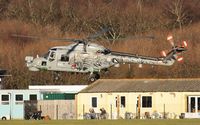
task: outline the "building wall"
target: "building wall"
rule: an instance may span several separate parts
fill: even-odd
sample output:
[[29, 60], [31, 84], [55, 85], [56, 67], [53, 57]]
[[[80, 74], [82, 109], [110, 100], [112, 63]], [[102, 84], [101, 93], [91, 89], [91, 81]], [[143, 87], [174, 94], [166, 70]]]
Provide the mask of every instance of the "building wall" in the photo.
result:
[[[142, 99], [141, 100], [140, 98], [141, 105], [140, 112], [140, 116], [143, 117], [145, 116], [145, 112], [149, 112], [151, 116], [152, 115], [156, 113], [158, 113], [162, 116], [164, 115], [164, 111], [168, 118], [178, 118], [179, 115], [184, 112], [187, 112], [187, 105], [188, 107], [187, 101], [187, 97], [190, 96], [200, 96], [200, 92], [143, 92], [145, 93], [141, 92], [136, 93], [132, 92], [128, 93], [124, 93], [79, 93], [77, 97], [77, 102], [78, 104], [77, 109], [78, 119], [83, 119], [83, 115], [84, 113], [88, 113], [90, 108], [92, 108], [92, 104], [91, 99], [93, 97], [97, 97], [97, 107], [92, 109], [94, 109], [96, 113], [100, 113], [100, 108], [104, 108], [107, 112], [109, 114], [109, 118], [113, 118], [113, 119], [117, 118], [117, 116], [124, 118], [126, 112], [132, 112], [134, 116], [138, 115], [138, 110], [140, 110], [136, 107], [138, 98], [140, 96], [141, 98], [144, 96], [151, 96], [152, 98], [152, 107], [150, 108], [142, 108]], [[125, 107], [121, 106], [117, 108], [116, 105], [116, 97], [119, 97], [119, 101], [121, 96], [125, 96]], [[120, 100], [119, 103], [121, 103]]]
[[[40, 92], [35, 90], [34, 91], [30, 90], [1, 90], [0, 95], [0, 118], [2, 118], [2, 116], [6, 116], [9, 119], [11, 115], [11, 119], [23, 119], [24, 117], [24, 102], [25, 100], [29, 100], [29, 95], [31, 94], [35, 94], [37, 95], [37, 99], [40, 100], [41, 98]], [[23, 96], [23, 101], [16, 101], [15, 96], [17, 94], [22, 94]], [[2, 101], [2, 95], [9, 95], [9, 102], [8, 100], [6, 105], [4, 101]]]

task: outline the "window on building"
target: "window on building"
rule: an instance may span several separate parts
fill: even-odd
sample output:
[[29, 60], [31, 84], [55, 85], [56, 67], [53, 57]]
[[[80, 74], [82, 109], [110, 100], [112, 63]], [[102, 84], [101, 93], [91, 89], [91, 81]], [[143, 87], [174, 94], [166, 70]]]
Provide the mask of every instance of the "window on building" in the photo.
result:
[[125, 96], [121, 96], [119, 99], [120, 99], [118, 103], [118, 98], [119, 97], [115, 97], [115, 105], [117, 108], [117, 104], [118, 105], [122, 107], [126, 107], [126, 100]]
[[15, 100], [18, 101], [23, 101], [23, 95], [21, 94], [16, 94], [15, 96]]
[[198, 112], [200, 112], [200, 97], [198, 97], [197, 99], [198, 103], [197, 101], [198, 108]]
[[37, 95], [35, 94], [31, 94], [29, 97], [29, 98], [31, 101], [36, 100], [37, 100]]
[[199, 114], [200, 110], [200, 96], [188, 96], [187, 99], [187, 112], [191, 112], [189, 113], [193, 112], [191, 113], [195, 112], [198, 112]]
[[143, 96], [142, 99], [142, 107], [145, 108], [151, 108], [152, 106], [152, 97], [150, 96]]
[[92, 97], [92, 107], [95, 108], [97, 107], [97, 97]]
[[23, 104], [23, 95], [21, 94], [16, 94], [15, 97], [15, 102], [16, 100], [15, 104]]
[[121, 107], [126, 107], [126, 101], [125, 96], [121, 96]]
[[1, 98], [2, 101], [9, 101], [9, 95], [2, 95]]
[[5, 94], [6, 95], [1, 95], [1, 97], [2, 105], [6, 105], [9, 104], [9, 95]]
[[195, 110], [196, 105], [196, 101], [195, 97], [191, 97], [191, 102], [190, 106], [191, 112], [195, 112], [196, 108]]

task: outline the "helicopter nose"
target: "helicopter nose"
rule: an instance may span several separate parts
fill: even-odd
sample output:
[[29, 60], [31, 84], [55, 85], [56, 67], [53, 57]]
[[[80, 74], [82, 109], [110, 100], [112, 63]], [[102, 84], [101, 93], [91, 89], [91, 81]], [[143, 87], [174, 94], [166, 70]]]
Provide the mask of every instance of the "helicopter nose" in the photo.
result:
[[39, 69], [35, 67], [29, 67], [29, 70], [32, 71], [39, 71]]
[[31, 63], [33, 60], [33, 56], [27, 56], [26, 55], [25, 60], [27, 63]]
[[31, 56], [27, 56], [25, 57], [26, 65], [30, 71], [38, 71], [40, 70], [36, 67], [39, 65], [40, 61], [39, 62], [38, 58], [35, 58], [35, 59]]
[[26, 55], [25, 60], [27, 67], [30, 67], [32, 65], [33, 61], [34, 60], [32, 56], [27, 56]]

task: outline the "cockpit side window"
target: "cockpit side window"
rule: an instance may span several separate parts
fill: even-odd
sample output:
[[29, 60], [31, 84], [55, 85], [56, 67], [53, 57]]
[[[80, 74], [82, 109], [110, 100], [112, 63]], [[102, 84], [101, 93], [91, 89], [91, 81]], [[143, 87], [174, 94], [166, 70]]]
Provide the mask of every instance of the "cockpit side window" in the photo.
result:
[[65, 55], [67, 54], [62, 54], [64, 55], [61, 55], [61, 61], [66, 62], [70, 61], [69, 60], [69, 56]]
[[42, 56], [46, 59], [49, 57], [50, 51], [47, 51], [49, 52], [45, 54]]
[[56, 53], [53, 51], [52, 51], [49, 56], [49, 61], [54, 61], [56, 56]]

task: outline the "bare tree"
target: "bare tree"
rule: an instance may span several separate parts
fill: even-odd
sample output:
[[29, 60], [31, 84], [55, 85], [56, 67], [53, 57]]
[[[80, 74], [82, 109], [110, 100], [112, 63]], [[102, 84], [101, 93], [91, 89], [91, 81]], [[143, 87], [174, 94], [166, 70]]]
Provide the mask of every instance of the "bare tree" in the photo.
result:
[[143, 5], [143, 0], [137, 0], [137, 9], [138, 9], [140, 14], [142, 14], [142, 5], [143, 7], [142, 3]]
[[188, 21], [187, 18], [188, 20], [188, 15], [187, 11], [184, 7], [184, 0], [173, 0], [166, 6], [165, 10], [166, 16], [168, 16], [173, 24], [174, 25], [178, 24], [178, 25], [180, 29], [181, 31], [182, 29], [182, 25], [186, 23]]
[[8, 6], [10, 2], [9, 0], [0, 0], [0, 18], [2, 18], [3, 17], [5, 12], [7, 11], [8, 7]]

